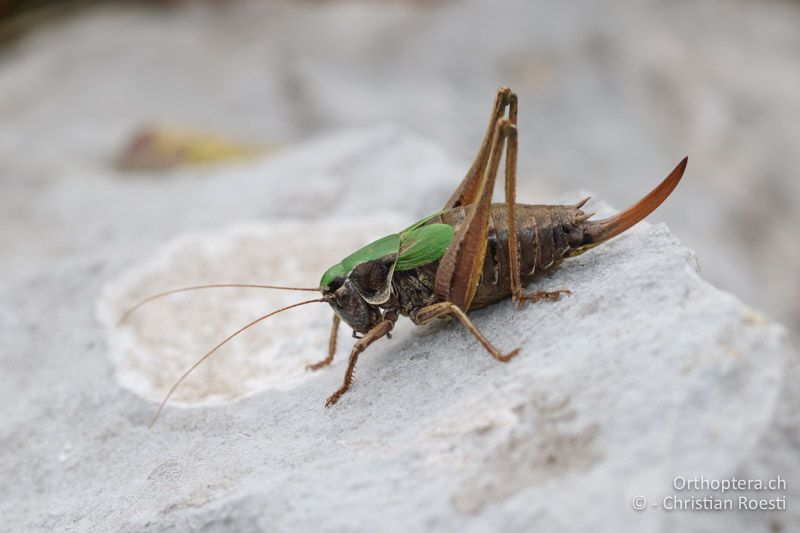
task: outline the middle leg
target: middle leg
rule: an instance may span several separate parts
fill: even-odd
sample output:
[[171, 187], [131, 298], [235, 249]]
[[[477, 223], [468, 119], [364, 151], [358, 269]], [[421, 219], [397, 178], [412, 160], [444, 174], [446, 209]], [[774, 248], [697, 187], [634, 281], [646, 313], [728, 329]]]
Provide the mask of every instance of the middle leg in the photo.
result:
[[424, 324], [437, 317], [448, 314], [455, 316], [476, 338], [489, 353], [495, 359], [502, 362], [507, 362], [517, 355], [521, 349], [517, 348], [506, 354], [504, 354], [494, 347], [490, 342], [471, 321], [465, 312], [456, 305], [451, 302], [441, 302], [419, 309], [413, 316], [414, 322], [418, 324]]

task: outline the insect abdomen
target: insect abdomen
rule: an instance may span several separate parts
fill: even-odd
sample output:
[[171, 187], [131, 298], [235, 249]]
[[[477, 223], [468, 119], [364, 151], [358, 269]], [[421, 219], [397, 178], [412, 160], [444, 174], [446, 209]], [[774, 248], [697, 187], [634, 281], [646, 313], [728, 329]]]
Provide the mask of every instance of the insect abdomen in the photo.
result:
[[[538, 205], [516, 204], [515, 209], [521, 282], [523, 286], [533, 281], [537, 276], [558, 266], [565, 257], [579, 253], [582, 248], [593, 242], [589, 230], [595, 223], [587, 221], [588, 216], [576, 206], [562, 205]], [[508, 297], [512, 294], [508, 239], [508, 206], [504, 203], [492, 204], [488, 232], [486, 253], [481, 278], [470, 309], [483, 307]], [[395, 273], [393, 287], [401, 313], [408, 314], [413, 310], [436, 302], [434, 290], [438, 261], [419, 268]], [[457, 207], [443, 213], [430, 223], [440, 222], [450, 225], [457, 231], [464, 219], [464, 207]]]
[[[550, 205], [533, 205], [517, 204], [515, 208], [516, 212], [516, 230], [519, 254], [520, 272], [522, 284], [528, 284], [540, 274], [558, 266], [564, 257], [583, 243], [586, 214], [574, 206]], [[511, 295], [511, 279], [508, 244], [508, 213], [507, 204], [492, 204], [488, 243], [481, 279], [471, 308], [478, 308], [498, 301]]]

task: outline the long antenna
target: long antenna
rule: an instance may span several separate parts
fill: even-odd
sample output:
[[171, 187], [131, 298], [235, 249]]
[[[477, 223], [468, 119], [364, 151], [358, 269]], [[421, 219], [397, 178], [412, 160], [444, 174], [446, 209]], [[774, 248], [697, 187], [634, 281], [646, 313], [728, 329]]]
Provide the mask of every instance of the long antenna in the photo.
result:
[[247, 324], [228, 336], [220, 342], [198, 360], [186, 371], [181, 376], [175, 383], [164, 398], [148, 427], [151, 428], [158, 418], [162, 410], [170, 398], [177, 388], [190, 373], [206, 360], [220, 348], [229, 341], [247, 329], [270, 317], [283, 311], [310, 303], [325, 302], [325, 298], [319, 298], [305, 301], [287, 306], [271, 312], [256, 319]]
[[252, 284], [240, 284], [227, 283], [223, 284], [211, 284], [192, 286], [174, 289], [159, 293], [151, 296], [139, 302], [125, 312], [117, 323], [120, 324], [127, 320], [131, 314], [144, 305], [154, 300], [167, 296], [178, 293], [201, 289], [224, 288], [249, 288], [270, 289], [300, 291], [319, 291], [320, 287], [310, 288], [288, 287], [283, 286]]

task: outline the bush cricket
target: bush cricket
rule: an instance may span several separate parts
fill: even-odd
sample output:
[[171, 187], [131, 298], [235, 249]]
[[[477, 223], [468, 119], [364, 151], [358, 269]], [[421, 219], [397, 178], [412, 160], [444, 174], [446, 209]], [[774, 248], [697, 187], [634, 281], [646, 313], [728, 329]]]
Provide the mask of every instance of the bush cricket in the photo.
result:
[[[266, 314], [245, 325], [221, 341], [189, 368], [174, 384], [158, 408], [151, 425], [181, 382], [199, 365], [226, 343], [247, 329], [280, 312], [311, 303], [328, 303], [334, 312], [327, 357], [306, 367], [315, 371], [330, 365], [333, 361], [340, 322], [345, 321], [357, 339], [352, 349], [342, 384], [325, 402], [326, 407], [333, 406], [350, 387], [358, 357], [370, 344], [389, 335], [401, 314], [422, 326], [436, 318], [449, 317], [457, 319], [496, 361], [507, 362], [519, 354], [519, 348], [501, 354], [468, 318], [468, 312], [510, 297], [520, 308], [527, 302], [558, 299], [570, 290], [524, 292], [524, 287], [541, 275], [557, 267], [564, 258], [577, 256], [625, 231], [649, 215], [671, 194], [684, 173], [689, 158], [684, 158], [663, 182], [638, 202], [623, 212], [602, 220], [590, 220], [594, 213], [585, 213], [581, 210], [588, 197], [573, 205], [529, 205], [516, 203], [517, 121], [517, 96], [508, 87], [501, 87], [496, 95], [489, 124], [476, 158], [461, 183], [440, 211], [419, 221], [398, 233], [386, 236], [359, 249], [325, 272], [318, 287], [311, 288], [248, 284], [215, 284], [180, 288], [151, 296], [130, 309], [122, 319], [146, 303], [168, 295], [191, 290], [227, 287], [247, 287], [321, 292], [322, 297], [297, 303]], [[493, 190], [503, 154], [505, 158], [505, 203], [492, 203]]]

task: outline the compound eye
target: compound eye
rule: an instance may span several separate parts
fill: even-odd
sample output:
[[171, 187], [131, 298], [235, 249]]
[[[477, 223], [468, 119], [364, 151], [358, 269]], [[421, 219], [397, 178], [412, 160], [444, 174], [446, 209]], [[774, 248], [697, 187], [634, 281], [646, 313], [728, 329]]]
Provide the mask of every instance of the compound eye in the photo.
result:
[[343, 285], [345, 278], [341, 277], [337, 277], [330, 282], [327, 288], [328, 293], [329, 292], [333, 292], [337, 290]]

